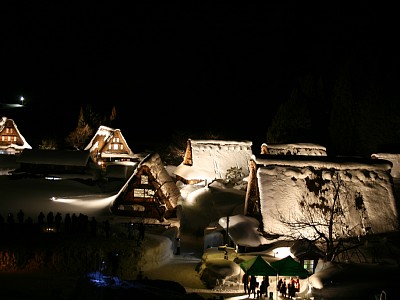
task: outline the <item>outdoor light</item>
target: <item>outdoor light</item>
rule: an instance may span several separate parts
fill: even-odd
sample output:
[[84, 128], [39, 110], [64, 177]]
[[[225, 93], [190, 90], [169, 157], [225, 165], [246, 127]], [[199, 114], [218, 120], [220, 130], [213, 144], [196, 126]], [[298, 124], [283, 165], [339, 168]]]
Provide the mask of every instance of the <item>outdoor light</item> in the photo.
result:
[[22, 95], [20, 98], [21, 104], [22, 107], [23, 105], [24, 97]]

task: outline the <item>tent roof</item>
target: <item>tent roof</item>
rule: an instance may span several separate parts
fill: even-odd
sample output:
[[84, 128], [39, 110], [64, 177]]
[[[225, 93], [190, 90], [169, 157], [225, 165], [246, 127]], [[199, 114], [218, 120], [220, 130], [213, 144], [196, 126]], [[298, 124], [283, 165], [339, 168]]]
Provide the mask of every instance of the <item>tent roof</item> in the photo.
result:
[[280, 260], [272, 262], [271, 265], [273, 267], [277, 270], [278, 275], [285, 276], [292, 276], [307, 277], [308, 275], [308, 271], [301, 266], [301, 264], [294, 260], [291, 256], [288, 256]]
[[250, 275], [261, 276], [273, 276], [277, 275], [277, 271], [271, 266], [271, 264], [266, 261], [259, 255], [257, 256], [252, 258], [241, 263], [240, 264], [241, 269], [246, 272]]

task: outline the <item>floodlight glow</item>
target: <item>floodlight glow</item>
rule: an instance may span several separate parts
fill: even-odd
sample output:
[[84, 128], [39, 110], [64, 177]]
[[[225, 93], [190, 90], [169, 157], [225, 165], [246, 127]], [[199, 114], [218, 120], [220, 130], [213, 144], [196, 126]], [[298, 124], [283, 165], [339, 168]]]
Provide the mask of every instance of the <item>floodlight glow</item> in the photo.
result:
[[84, 208], [98, 208], [96, 209], [109, 207], [114, 201], [118, 195], [114, 195], [107, 197], [106, 197], [99, 195], [87, 195], [83, 196], [78, 196], [74, 198], [60, 197], [51, 197], [50, 199], [53, 201], [63, 203], [67, 203], [71, 204], [75, 206], [80, 206]]
[[23, 101], [25, 100], [23, 96], [20, 97], [21, 105], [23, 105]]
[[274, 257], [279, 258], [284, 258], [290, 255], [291, 257], [292, 255], [290, 251], [290, 247], [278, 247], [273, 250], [274, 254]]

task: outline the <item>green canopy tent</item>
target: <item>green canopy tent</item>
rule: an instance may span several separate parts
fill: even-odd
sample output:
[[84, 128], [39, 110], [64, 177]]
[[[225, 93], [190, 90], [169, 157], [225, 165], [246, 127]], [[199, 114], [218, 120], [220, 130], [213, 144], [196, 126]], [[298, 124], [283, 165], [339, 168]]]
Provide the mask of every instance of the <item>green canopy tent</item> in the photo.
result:
[[271, 265], [273, 268], [277, 270], [277, 274], [280, 276], [298, 276], [304, 278], [308, 277], [308, 271], [301, 266], [301, 264], [294, 260], [291, 256], [288, 256], [280, 260], [272, 262]]
[[260, 276], [273, 276], [277, 275], [277, 270], [269, 263], [262, 258], [263, 257], [259, 255], [248, 260], [247, 260], [240, 263], [240, 266], [243, 271], [248, 273], [249, 275]]

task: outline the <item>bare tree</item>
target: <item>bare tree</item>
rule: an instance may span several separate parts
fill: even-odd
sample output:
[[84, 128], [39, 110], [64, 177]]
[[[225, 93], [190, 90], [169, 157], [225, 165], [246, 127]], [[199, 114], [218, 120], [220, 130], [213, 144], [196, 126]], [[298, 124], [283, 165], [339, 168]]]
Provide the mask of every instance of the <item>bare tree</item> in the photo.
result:
[[110, 115], [109, 119], [110, 127], [112, 123], [116, 118], [117, 113], [116, 111], [116, 107], [114, 106], [112, 108], [111, 115]]
[[[345, 183], [340, 177], [339, 173], [335, 172], [330, 180], [325, 180], [319, 177], [312, 179], [308, 179], [306, 183], [308, 188], [309, 192], [298, 201], [298, 206], [301, 212], [292, 210], [288, 215], [278, 211], [277, 218], [281, 222], [288, 228], [288, 232], [284, 234], [292, 239], [308, 239], [320, 248], [326, 254], [326, 260], [332, 261], [337, 260], [338, 256], [352, 249], [355, 249], [362, 245], [360, 236], [366, 234], [367, 229], [363, 223], [362, 215], [365, 210], [362, 199], [359, 193], [355, 195], [354, 204], [360, 215], [360, 222], [355, 225], [348, 218], [349, 210], [345, 204], [349, 201], [340, 201], [348, 197], [352, 197], [348, 191]], [[349, 224], [353, 224], [351, 228]]]
[[85, 120], [83, 109], [84, 108], [81, 108], [77, 126], [74, 131], [73, 131], [69, 134], [65, 140], [69, 145], [78, 150], [83, 148], [86, 144], [85, 144], [88, 140], [93, 134], [93, 130], [90, 126]]
[[45, 138], [43, 139], [42, 140], [40, 146], [39, 144], [39, 149], [45, 149], [54, 150], [58, 148], [58, 146], [57, 141], [53, 138]]

